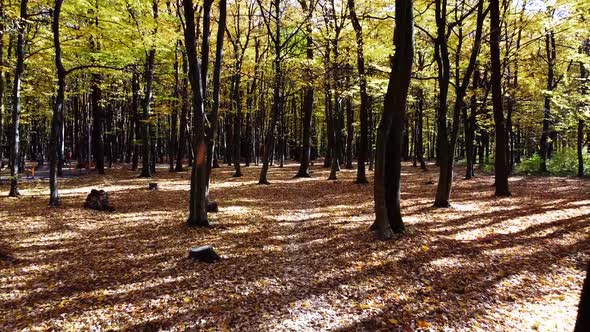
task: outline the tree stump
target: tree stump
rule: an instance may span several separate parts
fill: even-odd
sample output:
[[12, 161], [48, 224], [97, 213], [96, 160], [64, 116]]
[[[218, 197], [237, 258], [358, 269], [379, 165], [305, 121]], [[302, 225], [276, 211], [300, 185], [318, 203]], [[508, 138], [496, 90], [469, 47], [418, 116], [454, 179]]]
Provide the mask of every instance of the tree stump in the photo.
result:
[[93, 189], [87, 197], [84, 206], [86, 208], [95, 210], [100, 211], [107, 211], [111, 212], [115, 210], [109, 203], [108, 193], [103, 190], [99, 190]]
[[155, 191], [159, 189], [158, 184], [156, 183], [149, 183], [149, 190], [151, 191]]
[[209, 245], [204, 246], [196, 247], [190, 249], [189, 254], [189, 258], [195, 260], [208, 263], [212, 263], [221, 259], [218, 254], [214, 251], [213, 247]]
[[215, 213], [219, 212], [218, 205], [216, 202], [208, 202], [207, 207], [207, 212]]

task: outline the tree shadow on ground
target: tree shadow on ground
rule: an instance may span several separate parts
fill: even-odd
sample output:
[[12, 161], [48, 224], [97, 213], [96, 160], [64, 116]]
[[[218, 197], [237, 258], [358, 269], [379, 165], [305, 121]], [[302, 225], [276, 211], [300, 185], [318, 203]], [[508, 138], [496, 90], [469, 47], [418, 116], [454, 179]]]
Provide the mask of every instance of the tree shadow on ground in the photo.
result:
[[[372, 186], [353, 184], [354, 170], [342, 170], [339, 181], [326, 181], [329, 170], [315, 165], [312, 179], [292, 179], [296, 168], [292, 166], [270, 169], [271, 186], [255, 185], [259, 167], [243, 168], [244, 178], [229, 178], [231, 171], [227, 166], [215, 171], [211, 195], [220, 205], [220, 214], [209, 214], [212, 222], [224, 227], [192, 230], [185, 225], [189, 175], [159, 172], [156, 177], [163, 190], [152, 192], [145, 189], [148, 180], [136, 178], [131, 171], [113, 170], [107, 182], [96, 176], [81, 179], [84, 186], [111, 188], [115, 213], [99, 213], [82, 209], [83, 193], [66, 196], [62, 207], [45, 213], [45, 198], [26, 201], [28, 208], [4, 209], [14, 202], [0, 198], [0, 225], [7, 250], [18, 261], [0, 267], [3, 274], [0, 311], [7, 313], [0, 320], [1, 329], [63, 329], [71, 325], [133, 330], [229, 328], [239, 330], [316, 329], [350, 330], [413, 329], [421, 319], [435, 328], [464, 329], [476, 324], [517, 330], [518, 324], [526, 324], [499, 309], [521, 307], [558, 291], [575, 298], [578, 285], [565, 291], [556, 284], [574, 285], [582, 278], [584, 255], [589, 252], [590, 207], [584, 202], [589, 190], [588, 182], [545, 178], [518, 179], [511, 198], [493, 198], [492, 177], [482, 177], [472, 181], [457, 181], [452, 197], [453, 209], [432, 209], [435, 186], [425, 183], [436, 176], [433, 166], [427, 173], [404, 165], [403, 188], [403, 211], [409, 230], [396, 241], [378, 242], [368, 230], [373, 218]], [[189, 247], [201, 244], [212, 244], [225, 259], [209, 266], [186, 259]], [[74, 189], [81, 184], [73, 180], [66, 183], [64, 189]], [[561, 316], [566, 327], [571, 325], [575, 316]], [[540, 193], [538, 188], [552, 188]]]

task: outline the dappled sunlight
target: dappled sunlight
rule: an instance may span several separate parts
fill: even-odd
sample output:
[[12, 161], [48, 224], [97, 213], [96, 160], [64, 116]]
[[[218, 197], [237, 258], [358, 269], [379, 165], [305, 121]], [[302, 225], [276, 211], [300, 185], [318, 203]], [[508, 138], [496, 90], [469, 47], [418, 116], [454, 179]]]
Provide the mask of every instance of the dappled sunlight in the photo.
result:
[[[189, 173], [158, 172], [153, 179], [138, 179], [135, 173], [122, 169], [110, 170], [105, 180], [95, 174], [64, 182], [62, 207], [48, 211], [46, 191], [37, 181], [23, 187], [24, 197], [16, 199], [0, 198], [0, 230], [9, 236], [2, 238], [0, 249], [15, 259], [10, 262], [0, 261], [0, 309], [7, 314], [0, 319], [0, 328], [11, 330], [83, 330], [90, 326], [104, 330], [224, 330], [386, 330], [427, 326], [436, 330], [497, 329], [520, 331], [522, 327], [571, 329], [586, 253], [590, 251], [590, 201], [586, 199], [590, 189], [588, 181], [554, 178], [514, 178], [513, 198], [494, 199], [491, 177], [481, 176], [472, 181], [457, 181], [449, 210], [432, 208], [435, 186], [425, 183], [436, 178], [436, 169], [425, 172], [404, 165], [402, 181], [402, 210], [407, 232], [392, 242], [377, 241], [368, 229], [374, 219], [371, 185], [354, 184], [355, 170], [341, 170], [338, 181], [326, 181], [330, 170], [314, 165], [311, 178], [293, 179], [298, 166], [291, 163], [282, 168], [270, 167], [268, 186], [257, 185], [259, 167], [243, 167], [243, 178], [231, 178], [232, 168], [214, 169], [210, 197], [218, 203], [221, 211], [209, 214], [213, 229], [191, 229], [186, 226]], [[86, 194], [95, 187], [108, 191], [116, 212], [106, 214], [82, 208]], [[212, 266], [187, 260], [189, 247], [211, 244], [223, 259]], [[148, 191], [148, 182], [158, 182], [158, 191]]]

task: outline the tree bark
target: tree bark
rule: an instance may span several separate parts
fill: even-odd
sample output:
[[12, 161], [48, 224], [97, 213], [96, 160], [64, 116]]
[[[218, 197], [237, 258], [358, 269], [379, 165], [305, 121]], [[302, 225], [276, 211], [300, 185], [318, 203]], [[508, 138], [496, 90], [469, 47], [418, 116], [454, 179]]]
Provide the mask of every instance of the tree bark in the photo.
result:
[[60, 40], [59, 23], [62, 4], [64, 0], [55, 0], [55, 6], [53, 12], [52, 28], [55, 54], [55, 60], [58, 82], [58, 89], [53, 110], [49, 148], [50, 152], [49, 158], [50, 166], [49, 174], [50, 196], [49, 205], [55, 207], [59, 205], [59, 201], [57, 175], [58, 170], [59, 156], [58, 150], [59, 146], [58, 142], [59, 138], [58, 136], [62, 129], [63, 125], [63, 111], [65, 95], [66, 73], [62, 61], [62, 53]]
[[280, 0], [273, 0], [275, 10], [274, 14], [276, 23], [274, 40], [273, 41], [275, 54], [274, 65], [273, 94], [273, 102], [271, 118], [267, 131], [264, 147], [263, 156], [263, 163], [258, 184], [269, 184], [267, 177], [271, 154], [274, 147], [274, 139], [277, 119], [281, 112], [282, 104], [281, 84], [283, 79], [281, 55], [282, 48], [281, 45], [281, 37]]
[[400, 200], [402, 141], [402, 123], [406, 107], [408, 91], [410, 85], [414, 47], [413, 34], [413, 0], [396, 0], [395, 7], [395, 18], [394, 43], [396, 52], [392, 60], [392, 69], [389, 79], [388, 91], [385, 97], [383, 117], [379, 126], [376, 158], [374, 191], [376, 220], [374, 225], [378, 235], [382, 239], [390, 239], [394, 233], [403, 233], [404, 227], [401, 215]]
[[201, 74], [199, 65], [197, 61], [194, 10], [192, 0], [184, 0], [183, 2], [186, 27], [184, 31], [184, 37], [189, 69], [189, 78], [192, 89], [192, 104], [193, 108], [192, 135], [192, 139], [195, 155], [195, 159], [192, 164], [189, 207], [189, 216], [187, 220], [188, 225], [192, 227], [208, 227], [206, 190], [207, 192], [207, 136], [205, 128], [206, 118], [203, 107], [203, 102]]
[[183, 160], [185, 156], [185, 152], [187, 144], [186, 140], [187, 130], [187, 119], [190, 107], [190, 98], [188, 92], [188, 65], [186, 57], [186, 52], [182, 52], [182, 57], [183, 79], [181, 96], [182, 100], [181, 113], [179, 123], [179, 142], [177, 152], [176, 164], [175, 169], [176, 172], [181, 172], [184, 170], [183, 165]]
[[139, 148], [137, 142], [137, 138], [140, 137], [139, 104], [139, 91], [140, 89], [138, 73], [135, 70], [132, 75], [132, 103], [131, 105], [133, 116], [132, 120], [133, 124], [132, 130], [133, 132], [133, 137], [132, 146], [133, 150], [132, 163], [132, 170], [136, 171], [138, 167], [139, 159]]
[[[155, 150], [154, 146], [152, 146], [150, 117], [151, 119], [151, 104], [153, 96], [153, 91], [154, 71], [156, 50], [152, 47], [146, 54], [145, 72], [145, 91], [143, 104], [142, 143], [142, 169], [140, 177], [152, 177], [152, 171], [155, 171], [155, 159], [152, 164], [152, 149]], [[153, 16], [156, 21], [158, 18], [158, 13], [157, 0], [153, 0]], [[152, 33], [155, 34], [157, 30], [157, 26]], [[155, 158], [155, 151], [153, 156]]]
[[493, 108], [496, 138], [495, 155], [495, 179], [496, 187], [495, 196], [511, 196], [508, 185], [507, 158], [507, 149], [503, 109], [503, 99], [501, 81], [500, 42], [500, 21], [499, 0], [490, 0], [490, 43], [491, 65], [491, 84]]
[[[456, 74], [457, 85], [456, 92], [456, 97], [452, 117], [452, 126], [450, 135], [449, 136], [447, 125], [447, 109], [448, 111], [447, 99], [450, 76], [450, 69], [447, 34], [446, 9], [447, 0], [436, 0], [436, 7], [437, 37], [435, 45], [435, 57], [438, 67], [439, 99], [437, 145], [439, 148], [438, 160], [440, 165], [439, 180], [434, 207], [450, 207], [449, 201], [451, 192], [453, 176], [455, 150], [459, 131], [459, 124], [461, 111], [465, 106], [464, 100], [471, 77], [475, 67], [481, 44], [483, 26], [483, 22], [487, 12], [483, 10], [483, 0], [478, 1], [477, 18], [477, 24], [473, 47], [472, 47], [468, 66], [461, 80]], [[460, 48], [456, 51], [460, 53]]]
[[[314, 93], [315, 93], [311, 78], [313, 74], [310, 68], [308, 74], [310, 79], [304, 90], [304, 94], [302, 124], [303, 133], [301, 157], [299, 170], [295, 177], [310, 177], [309, 169], [311, 148], [311, 135], [312, 119], [314, 103]], [[307, 0], [300, 0], [300, 3], [304, 12], [308, 13], [308, 20], [306, 23], [306, 58], [310, 63], [313, 62], [314, 56], [313, 52], [314, 48], [312, 33], [311, 12], [312, 10], [307, 4]]]
[[[548, 159], [552, 143], [548, 141], [552, 133], [551, 130], [552, 125], [551, 106], [551, 98], [549, 94], [547, 94], [544, 99], [543, 128], [540, 143], [540, 155], [541, 159], [540, 170], [542, 172], [548, 172], [546, 161]], [[549, 31], [545, 33], [545, 48], [547, 60], [547, 93], [551, 92], [555, 87], [554, 82], [554, 69], [556, 57], [555, 44], [555, 40], [553, 31]]]
[[[5, 78], [4, 65], [4, 44], [5, 24], [4, 20], [0, 20], [0, 169], [4, 168], [4, 152], [5, 148], [4, 135], [4, 115], [5, 111], [4, 104], [6, 84]], [[4, 17], [4, 5], [3, 1], [0, 1], [0, 17]]]
[[10, 161], [9, 159], [11, 183], [9, 197], [16, 197], [21, 195], [18, 189], [19, 164], [20, 148], [20, 124], [21, 102], [21, 87], [22, 77], [24, 70], [25, 48], [25, 38], [27, 26], [26, 20], [28, 16], [27, 11], [28, 0], [21, 0], [20, 7], [20, 19], [18, 23], [17, 33], [16, 56], [16, 62], [13, 87], [12, 106], [12, 123]]

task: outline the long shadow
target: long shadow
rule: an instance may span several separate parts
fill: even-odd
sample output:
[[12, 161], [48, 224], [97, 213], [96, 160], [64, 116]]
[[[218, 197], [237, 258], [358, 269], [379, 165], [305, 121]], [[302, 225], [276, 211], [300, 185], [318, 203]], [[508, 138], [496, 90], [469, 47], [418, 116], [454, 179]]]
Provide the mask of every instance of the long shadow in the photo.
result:
[[[274, 323], [292, 315], [292, 307], [309, 313], [313, 308], [300, 308], [300, 302], [310, 299], [345, 296], [349, 302], [359, 303], [373, 297], [385, 298], [381, 309], [364, 316], [360, 309], [350, 314], [363, 317], [355, 323], [339, 327], [343, 330], [389, 329], [393, 326], [382, 324], [390, 318], [397, 318], [403, 326], [421, 317], [436, 321], [441, 315], [456, 317], [456, 327], [485, 313], [485, 307], [476, 307], [470, 312], [463, 312], [461, 303], [486, 303], [493, 306], [513, 302], [497, 287], [508, 278], [525, 274], [540, 278], [552, 273], [561, 259], [590, 250], [590, 242], [572, 237], [590, 228], [588, 213], [534, 225], [508, 234], [483, 235], [469, 242], [448, 238], [459, 231], [492, 227], [508, 220], [561, 209], [553, 202], [575, 202], [577, 196], [566, 190], [546, 203], [490, 213], [483, 211], [435, 211], [421, 201], [425, 198], [424, 183], [429, 176], [405, 167], [407, 188], [408, 209], [413, 217], [435, 214], [445, 218], [441, 222], [415, 221], [408, 225], [408, 233], [395, 242], [376, 242], [367, 229], [372, 220], [371, 187], [352, 184], [353, 173], [342, 173], [342, 180], [326, 185], [327, 170], [314, 168], [317, 179], [306, 181], [292, 180], [293, 167], [272, 170], [271, 186], [241, 185], [211, 190], [221, 206], [221, 213], [212, 216], [223, 228], [208, 230], [192, 230], [183, 225], [188, 192], [181, 190], [165, 190], [154, 192], [136, 188], [119, 190], [112, 197], [118, 210], [110, 216], [83, 212], [83, 217], [99, 224], [94, 227], [78, 227], [66, 221], [48, 223], [49, 227], [22, 232], [17, 228], [1, 229], [7, 236], [30, 241], [24, 246], [16, 246], [9, 240], [12, 254], [26, 259], [4, 269], [12, 275], [30, 279], [12, 286], [25, 294], [0, 303], [0, 312], [26, 312], [27, 321], [8, 314], [0, 320], [0, 326], [8, 329], [40, 326], [54, 319], [76, 319], [88, 311], [132, 305], [152, 313], [157, 318], [134, 320], [118, 317], [113, 322], [129, 330], [156, 330], [193, 324], [194, 329], [219, 327], [218, 316], [225, 316], [229, 328], [251, 327], [261, 330], [268, 329], [270, 314]], [[187, 249], [197, 243], [212, 243], [226, 257], [220, 263], [209, 265], [194, 263], [186, 259]], [[178, 297], [165, 305], [180, 307], [179, 311], [162, 315], [145, 303]], [[527, 246], [535, 250], [499, 260], [492, 252]], [[472, 199], [467, 191], [477, 187], [476, 183], [458, 184], [457, 200]], [[36, 243], [37, 235], [70, 233], [72, 238]], [[435, 263], [451, 258], [473, 263], [450, 268], [437, 268]], [[67, 198], [65, 207], [55, 214], [80, 212], [76, 197]], [[360, 287], [370, 282], [380, 286], [371, 286], [369, 294], [348, 293], [347, 289]], [[187, 174], [174, 175], [162, 174], [162, 178], [181, 184]], [[528, 287], [510, 286], [509, 294], [527, 294]], [[195, 294], [206, 294], [208, 299], [196, 298], [185, 304], [181, 297]], [[251, 179], [258, 169], [250, 168], [243, 179], [231, 180], [239, 183]], [[12, 215], [24, 219], [36, 217], [33, 212], [21, 211]], [[277, 279], [281, 287], [266, 288], [264, 282]], [[46, 271], [28, 272], [35, 265], [52, 267]], [[397, 299], [387, 295], [393, 288], [405, 296]], [[565, 237], [571, 240], [565, 244], [550, 242]], [[240, 211], [248, 211], [251, 215], [246, 222]], [[159, 202], [162, 206], [146, 206], [145, 202]], [[352, 218], [357, 221], [344, 223], [336, 220]], [[479, 198], [485, 202], [493, 201], [493, 197]], [[92, 186], [98, 177], [86, 182]], [[145, 214], [145, 220], [133, 218]], [[428, 250], [421, 249], [426, 240]], [[140, 180], [129, 178], [130, 184]]]

